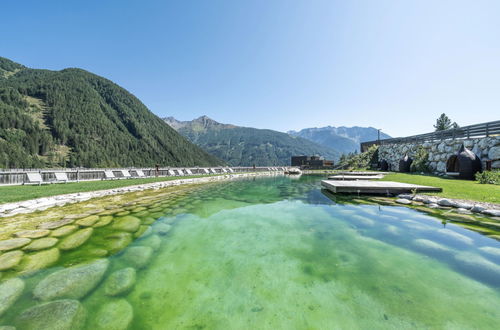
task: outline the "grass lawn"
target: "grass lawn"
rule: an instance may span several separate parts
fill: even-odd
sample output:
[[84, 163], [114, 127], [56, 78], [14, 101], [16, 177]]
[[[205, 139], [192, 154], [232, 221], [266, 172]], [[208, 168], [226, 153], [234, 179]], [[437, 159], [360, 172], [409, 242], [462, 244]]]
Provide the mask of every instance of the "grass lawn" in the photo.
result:
[[173, 180], [187, 178], [195, 178], [202, 177], [202, 175], [192, 175], [194, 176], [174, 177], [166, 177], [134, 179], [109, 180], [103, 181], [85, 181], [77, 183], [65, 183], [36, 186], [34, 185], [28, 185], [4, 186], [0, 187], [0, 204], [4, 203], [28, 200], [43, 197], [55, 196], [56, 195], [110, 189], [134, 185]]
[[393, 181], [413, 184], [433, 186], [442, 188], [443, 192], [439, 193], [433, 192], [427, 194], [443, 197], [463, 199], [494, 203], [500, 204], [500, 185], [484, 184], [480, 184], [475, 181], [446, 178], [430, 175], [409, 174], [403, 173], [395, 173], [385, 176], [384, 181]]

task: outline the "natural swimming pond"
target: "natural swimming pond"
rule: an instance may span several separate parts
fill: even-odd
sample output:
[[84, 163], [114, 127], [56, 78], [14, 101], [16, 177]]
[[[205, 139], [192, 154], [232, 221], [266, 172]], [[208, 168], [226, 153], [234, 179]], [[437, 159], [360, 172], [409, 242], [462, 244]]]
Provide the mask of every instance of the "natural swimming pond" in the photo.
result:
[[299, 179], [278, 176], [137, 193], [50, 210], [19, 218], [19, 227], [1, 222], [9, 230], [27, 229], [27, 222], [38, 221], [42, 229], [18, 235], [33, 237], [12, 243], [0, 253], [3, 264], [0, 281], [0, 325], [12, 325], [20, 329], [185, 329], [313, 329], [436, 328], [457, 329], [470, 328], [495, 329], [500, 319], [500, 242], [477, 233], [406, 207], [352, 204], [336, 202], [319, 187], [320, 177], [303, 176]]

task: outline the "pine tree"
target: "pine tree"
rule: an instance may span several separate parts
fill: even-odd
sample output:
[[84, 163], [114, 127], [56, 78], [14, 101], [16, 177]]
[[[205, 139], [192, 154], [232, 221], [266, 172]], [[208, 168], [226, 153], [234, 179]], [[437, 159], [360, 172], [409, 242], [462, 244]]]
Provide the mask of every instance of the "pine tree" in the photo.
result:
[[436, 124], [434, 125], [435, 131], [440, 131], [447, 130], [453, 128], [459, 128], [459, 125], [455, 122], [452, 123], [450, 119], [445, 113], [442, 113], [438, 119], [436, 120]]

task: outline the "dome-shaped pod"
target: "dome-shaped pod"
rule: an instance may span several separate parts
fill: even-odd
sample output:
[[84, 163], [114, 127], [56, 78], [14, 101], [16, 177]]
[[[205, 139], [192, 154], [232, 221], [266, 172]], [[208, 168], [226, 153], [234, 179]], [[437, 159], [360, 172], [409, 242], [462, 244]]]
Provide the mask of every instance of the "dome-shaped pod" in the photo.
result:
[[482, 171], [482, 165], [480, 159], [470, 150], [466, 148], [462, 145], [460, 149], [456, 155], [451, 155], [447, 161], [446, 168], [447, 172], [458, 173], [458, 178], [464, 179], [473, 180], [476, 173]]
[[399, 165], [399, 172], [407, 173], [410, 172], [410, 168], [411, 164], [413, 161], [412, 157], [411, 159], [407, 154], [400, 160]]

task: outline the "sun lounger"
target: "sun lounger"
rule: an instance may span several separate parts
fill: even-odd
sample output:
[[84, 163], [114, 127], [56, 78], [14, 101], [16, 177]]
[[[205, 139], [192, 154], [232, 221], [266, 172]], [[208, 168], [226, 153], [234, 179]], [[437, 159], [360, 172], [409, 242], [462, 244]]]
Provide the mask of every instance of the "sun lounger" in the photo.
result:
[[192, 171], [189, 169], [185, 169], [185, 172], [189, 175], [193, 175]]
[[179, 176], [184, 176], [184, 174], [182, 170], [183, 169], [176, 169], [178, 170], [174, 170], [174, 173], [176, 171], [178, 175]]
[[201, 170], [203, 171], [202, 172], [205, 174], [209, 174], [211, 172], [207, 171], [209, 170], [205, 168]]
[[222, 168], [221, 169], [222, 173], [227, 173], [226, 169]]
[[42, 184], [43, 180], [40, 173], [33, 172], [31, 173], [26, 173], [27, 177], [27, 181], [26, 179], [25, 183], [36, 183], [40, 185]]
[[168, 170], [167, 169], [168, 175], [173, 176], [177, 175], [176, 174], [173, 170]]
[[114, 171], [109, 170], [108, 171], [104, 171], [105, 180], [106, 179], [112, 179], [116, 178], [113, 172]]
[[136, 170], [136, 173], [138, 177], [145, 177], [145, 175], [143, 171], [141, 170]]
[[129, 171], [127, 170], [121, 170], [121, 172], [124, 178], [131, 178], [131, 175]]
[[234, 173], [234, 170], [232, 168], [228, 168], [228, 170], [230, 173]]
[[210, 170], [210, 173], [215, 174], [217, 174], [216, 170], [212, 168], [208, 169]]
[[67, 173], [63, 172], [55, 172], [55, 181], [58, 182], [62, 182], [67, 183], [68, 181]]

